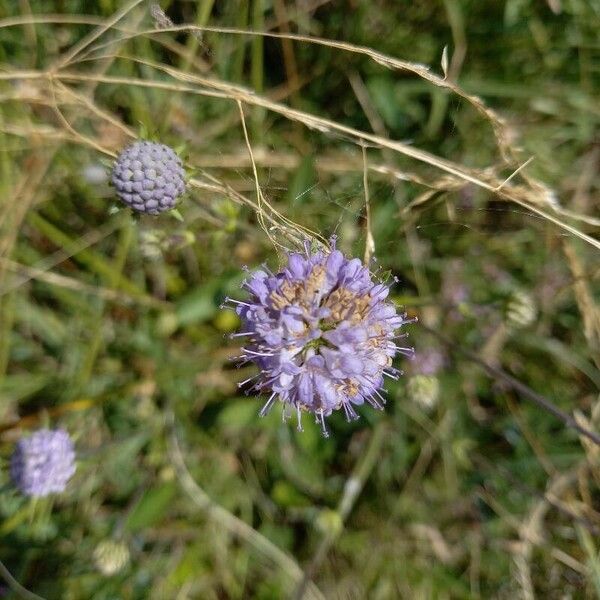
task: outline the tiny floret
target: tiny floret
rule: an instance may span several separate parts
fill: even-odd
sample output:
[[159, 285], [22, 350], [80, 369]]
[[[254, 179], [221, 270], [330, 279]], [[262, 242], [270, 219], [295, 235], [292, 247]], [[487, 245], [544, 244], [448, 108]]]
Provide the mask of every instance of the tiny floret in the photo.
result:
[[290, 407], [296, 412], [300, 431], [302, 411], [313, 414], [327, 437], [325, 417], [341, 408], [349, 421], [359, 418], [353, 407], [368, 402], [377, 409], [382, 409], [385, 402], [382, 387], [385, 376], [395, 379], [402, 373], [391, 365], [397, 351], [411, 356], [413, 349], [397, 346], [397, 330], [408, 321], [405, 314], [398, 314], [395, 305], [386, 299], [389, 293], [389, 285], [374, 280], [374, 275], [357, 258], [347, 259], [335, 246], [335, 238], [330, 251], [311, 252], [309, 242], [305, 244], [305, 254], [289, 253], [287, 266], [275, 275], [266, 269], [255, 272], [243, 284], [251, 296], [247, 302], [234, 302], [243, 324], [243, 332], [234, 335], [248, 338], [242, 357], [257, 364], [260, 371], [251, 390], [269, 392], [269, 398], [260, 413], [264, 417], [277, 400], [282, 403], [284, 420]]
[[112, 172], [112, 182], [120, 199], [131, 208], [139, 212], [154, 215], [174, 208], [177, 200], [186, 190], [185, 173], [182, 162], [173, 149], [163, 144], [146, 141], [138, 141], [129, 146], [119, 154], [114, 164]]
[[72, 442], [67, 432], [61, 429], [56, 430], [42, 429], [25, 438], [20, 439], [17, 443], [11, 459], [10, 471], [12, 480], [16, 487], [24, 494], [31, 497], [45, 497], [52, 493], [58, 493], [64, 491], [67, 483], [75, 471], [75, 454]]

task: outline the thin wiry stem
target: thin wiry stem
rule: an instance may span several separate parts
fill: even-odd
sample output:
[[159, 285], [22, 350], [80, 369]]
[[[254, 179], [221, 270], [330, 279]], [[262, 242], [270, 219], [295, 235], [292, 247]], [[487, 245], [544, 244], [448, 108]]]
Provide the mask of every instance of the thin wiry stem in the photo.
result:
[[13, 591], [21, 598], [28, 600], [45, 600], [44, 598], [28, 590], [19, 583], [12, 575], [5, 565], [0, 560], [0, 574], [5, 580]]
[[[297, 34], [274, 32], [243, 30], [232, 28], [213, 27], [190, 25], [181, 25], [161, 29], [161, 32], [206, 32], [221, 33], [231, 35], [256, 36], [292, 40], [298, 42], [320, 45], [351, 53], [367, 56], [376, 63], [390, 69], [410, 72], [422, 78], [439, 87], [448, 89], [468, 102], [490, 122], [495, 133], [500, 148], [503, 154], [510, 154], [510, 149], [506, 140], [510, 138], [506, 133], [504, 123], [497, 114], [485, 105], [479, 97], [467, 93], [452, 82], [433, 73], [428, 66], [398, 59], [367, 47], [355, 45], [347, 42]], [[120, 40], [121, 38], [117, 40], [107, 42], [90, 48], [88, 52], [95, 52]], [[132, 37], [156, 34], [155, 30], [139, 31]]]
[[[259, 106], [292, 120], [301, 122], [308, 127], [331, 135], [335, 134], [350, 138], [354, 143], [369, 142], [377, 147], [389, 149], [439, 169], [464, 182], [470, 182], [497, 195], [502, 199], [516, 203], [600, 250], [600, 241], [553, 216], [534, 204], [545, 204], [539, 190], [522, 186], [501, 186], [502, 182], [485, 174], [472, 170], [399, 141], [391, 140], [350, 127], [334, 121], [291, 108], [256, 94], [242, 87], [181, 73], [176, 69], [158, 64], [154, 67], [181, 82], [192, 82], [192, 86], [188, 85], [127, 77], [91, 76], [81, 74], [61, 72], [59, 77], [65, 81], [92, 81], [107, 83], [121, 84], [185, 92], [208, 97], [234, 99], [249, 105]], [[12, 78], [0, 73], [0, 79], [21, 78], [21, 73], [14, 73]], [[26, 78], [34, 78], [32, 73], [26, 73]]]
[[273, 243], [275, 246], [277, 244], [265, 222], [264, 217], [264, 211], [262, 206], [265, 200], [260, 185], [258, 177], [258, 173], [246, 124], [242, 103], [238, 99], [237, 104], [240, 116], [245, 141], [251, 162], [255, 185], [258, 209], [257, 214], [258, 220], [261, 227], [265, 233]]
[[56, 70], [63, 68], [67, 65], [80, 53], [119, 21], [125, 17], [132, 10], [144, 0], [133, 0], [120, 10], [113, 14], [111, 18], [102, 23], [99, 27], [83, 38], [71, 47], [71, 49], [61, 56], [53, 69]]
[[365, 198], [365, 216], [366, 236], [364, 258], [364, 263], [368, 266], [372, 257], [375, 252], [375, 243], [372, 232], [371, 207], [368, 180], [368, 167], [367, 150], [365, 145], [361, 145], [363, 162], [363, 183]]
[[[339, 502], [336, 512], [340, 519], [341, 525], [345, 522], [378, 460], [383, 443], [385, 431], [385, 421], [380, 421], [373, 431], [371, 438], [362, 459], [356, 466], [350, 477], [347, 479], [342, 497]], [[323, 537], [312, 560], [306, 569], [302, 580], [294, 592], [293, 600], [302, 600], [312, 579], [318, 571], [330, 550], [340, 535], [342, 528], [329, 531]]]
[[[531, 211], [599, 249], [600, 241], [577, 229], [541, 209], [537, 205], [548, 206], [553, 210], [559, 208], [549, 191], [534, 182], [528, 181], [529, 186], [502, 186], [502, 182], [488, 174], [467, 168], [396, 140], [391, 140], [326, 119], [273, 102], [241, 86], [216, 80], [199, 77], [160, 63], [131, 59], [165, 73], [180, 82], [191, 83], [197, 87], [154, 80], [142, 80], [130, 77], [126, 78], [78, 74], [61, 71], [54, 74], [55, 78], [65, 81], [88, 81], [132, 85], [185, 92], [223, 99], [227, 98], [250, 105], [258, 106], [279, 114], [291, 120], [302, 122], [307, 126], [329, 134], [335, 134], [350, 138], [357, 144], [368, 142], [380, 148], [386, 148], [437, 168], [464, 182], [470, 182], [495, 194], [501, 198], [515, 203]], [[36, 78], [35, 72], [0, 73], [0, 79], [13, 79]], [[432, 75], [423, 66], [420, 70], [410, 69], [429, 80]], [[40, 72], [36, 75], [43, 80], [48, 74]]]
[[552, 402], [500, 368], [486, 362], [473, 353], [465, 349], [434, 329], [421, 323], [420, 328], [435, 336], [443, 342], [450, 350], [461, 354], [468, 359], [481, 367], [492, 377], [503, 382], [521, 395], [529, 400], [564, 423], [568, 427], [576, 431], [580, 434], [586, 437], [600, 447], [600, 435], [582, 426], [570, 415], [559, 408]]
[[[515, 475], [508, 469], [497, 463], [493, 463], [482, 456], [475, 456], [473, 460], [476, 466], [492, 471], [496, 472], [512, 486], [514, 486], [529, 497], [533, 498], [537, 498], [539, 502], [546, 502], [552, 507], [575, 523], [580, 525], [596, 536], [600, 536], [600, 526], [591, 521], [585, 514], [580, 514], [559, 498], [557, 494], [546, 491], [542, 492], [533, 487], [522, 478]], [[570, 469], [571, 478], [576, 473], [576, 469]], [[554, 476], [555, 480], [559, 478], [560, 474]]]
[[[251, 545], [262, 554], [270, 559], [282, 569], [295, 583], [302, 582], [303, 572], [294, 559], [249, 525], [213, 501], [195, 481], [187, 468], [182, 451], [180, 447], [175, 428], [175, 417], [171, 411], [167, 415], [167, 424], [170, 430], [169, 441], [169, 453], [177, 474], [178, 480], [184, 490], [198, 507], [217, 521], [231, 533]], [[323, 595], [315, 585], [311, 584], [309, 588], [311, 599], [325, 600]]]

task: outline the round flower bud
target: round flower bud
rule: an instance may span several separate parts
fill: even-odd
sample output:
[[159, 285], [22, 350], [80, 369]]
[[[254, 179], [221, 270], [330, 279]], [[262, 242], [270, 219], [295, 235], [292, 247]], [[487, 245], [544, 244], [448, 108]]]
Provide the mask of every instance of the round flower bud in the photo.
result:
[[315, 524], [316, 528], [322, 533], [326, 535], [332, 535], [334, 536], [339, 534], [343, 528], [343, 522], [342, 518], [338, 512], [331, 509], [321, 509], [316, 517]]
[[413, 402], [420, 406], [423, 410], [430, 411], [435, 407], [439, 398], [440, 387], [438, 378], [432, 375], [417, 374], [409, 378], [407, 385], [408, 395]]
[[52, 493], [58, 493], [64, 491], [67, 483], [75, 471], [75, 454], [72, 442], [67, 432], [61, 429], [57, 430], [42, 429], [36, 432], [29, 437], [20, 439], [17, 443], [11, 459], [10, 471], [12, 480], [17, 488], [24, 494], [31, 497], [44, 497]]
[[357, 258], [348, 259], [336, 247], [333, 239], [331, 252], [312, 252], [307, 241], [304, 254], [289, 253], [287, 266], [276, 275], [264, 269], [253, 273], [242, 286], [251, 294], [248, 302], [233, 301], [242, 320], [243, 332], [234, 335], [246, 337], [248, 341], [243, 350], [243, 358], [256, 363], [260, 370], [254, 389], [268, 391], [270, 395], [260, 414], [264, 416], [278, 399], [283, 405], [285, 418], [287, 408], [293, 408], [297, 415], [299, 430], [302, 410], [313, 414], [327, 437], [324, 417], [341, 408], [349, 421], [359, 417], [353, 408], [366, 402], [381, 410], [385, 401], [381, 391], [385, 376], [397, 379], [401, 372], [392, 366], [392, 359], [398, 352], [411, 355], [412, 349], [397, 345], [397, 330], [411, 320], [398, 313], [395, 305], [387, 300], [389, 286], [374, 280], [373, 274]]
[[124, 569], [128, 565], [130, 558], [130, 553], [127, 545], [120, 541], [104, 540], [98, 544], [94, 552], [94, 563], [99, 572], [106, 576], [112, 576]]
[[185, 174], [181, 160], [173, 150], [166, 145], [147, 141], [138, 141], [129, 146], [117, 157], [112, 170], [112, 182], [120, 199], [131, 208], [139, 212], [154, 215], [174, 208], [178, 197], [184, 193], [186, 187]]

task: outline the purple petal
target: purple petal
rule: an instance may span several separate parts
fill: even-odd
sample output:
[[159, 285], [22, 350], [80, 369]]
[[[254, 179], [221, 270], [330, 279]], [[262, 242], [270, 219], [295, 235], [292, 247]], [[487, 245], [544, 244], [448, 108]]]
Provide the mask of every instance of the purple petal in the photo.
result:
[[294, 279], [302, 279], [306, 274], [305, 265], [306, 267], [306, 260], [299, 254], [295, 253], [288, 256], [288, 270]]

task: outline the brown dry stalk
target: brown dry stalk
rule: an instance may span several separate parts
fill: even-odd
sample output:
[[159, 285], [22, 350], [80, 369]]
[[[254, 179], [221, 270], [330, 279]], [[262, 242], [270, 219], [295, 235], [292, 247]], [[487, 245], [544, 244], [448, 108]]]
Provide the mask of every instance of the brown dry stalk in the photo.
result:
[[[523, 164], [507, 179], [501, 181], [487, 171], [471, 170], [406, 144], [356, 130], [335, 122], [295, 110], [262, 97], [240, 86], [199, 77], [161, 64], [129, 58], [168, 74], [176, 80], [200, 86], [196, 88], [169, 85], [162, 82], [129, 78], [91, 78], [96, 84], [103, 82], [159, 88], [223, 98], [230, 98], [243, 103], [262, 107], [326, 133], [348, 136], [358, 145], [369, 142], [377, 147], [392, 150], [433, 166], [450, 174], [455, 182], [449, 182], [454, 190], [460, 183], [470, 182], [497, 194], [500, 198], [517, 203], [600, 249], [600, 242], [541, 209], [548, 208], [564, 216], [573, 216], [558, 205], [551, 191], [542, 184], [521, 173], [527, 185], [508, 185], [511, 178], [528, 163]], [[342, 42], [286, 33], [252, 32], [236, 29], [190, 26], [167, 27], [160, 32], [189, 31], [193, 33], [208, 31], [234, 35], [258, 35], [322, 45], [366, 56], [372, 60], [391, 69], [411, 72], [435, 85], [446, 89], [466, 100], [492, 125], [498, 145], [506, 161], [512, 154], [509, 143], [510, 137], [502, 120], [477, 97], [466, 93], [455, 84], [432, 73], [426, 66], [396, 59], [367, 48]], [[111, 41], [91, 46], [111, 26], [105, 23], [81, 42], [58, 63], [62, 67], [85, 60], [102, 49], [138, 36], [148, 36], [155, 39], [158, 32], [151, 30], [128, 33]], [[60, 72], [58, 79], [84, 82], [89, 76]], [[26, 78], [37, 77], [34, 72], [7, 73], [2, 78]], [[109, 20], [115, 26], [126, 9]], [[110, 59], [116, 58], [117, 54], [109, 54]], [[128, 10], [138, 3], [131, 2]], [[586, 216], [581, 219], [589, 221]]]

